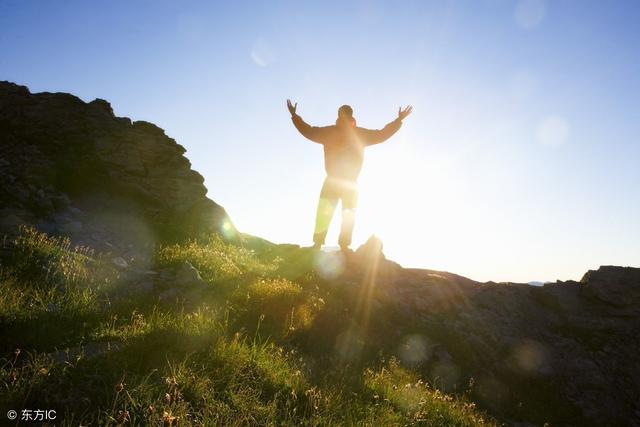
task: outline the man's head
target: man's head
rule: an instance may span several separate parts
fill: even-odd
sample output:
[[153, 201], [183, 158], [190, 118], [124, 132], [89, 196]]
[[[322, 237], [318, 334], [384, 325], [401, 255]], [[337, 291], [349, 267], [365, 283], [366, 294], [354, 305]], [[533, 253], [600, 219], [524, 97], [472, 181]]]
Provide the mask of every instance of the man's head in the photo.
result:
[[341, 118], [353, 118], [353, 110], [351, 106], [347, 105], [342, 105], [338, 110], [338, 117]]
[[353, 117], [353, 110], [351, 106], [347, 105], [342, 105], [338, 110], [338, 118], [337, 122], [338, 122], [348, 123], [355, 127], [355, 120]]

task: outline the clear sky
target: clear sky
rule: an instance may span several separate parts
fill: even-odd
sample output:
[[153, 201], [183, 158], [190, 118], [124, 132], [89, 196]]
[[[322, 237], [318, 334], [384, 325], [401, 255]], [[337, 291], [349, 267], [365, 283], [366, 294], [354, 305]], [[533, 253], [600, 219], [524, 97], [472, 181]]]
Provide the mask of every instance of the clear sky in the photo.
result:
[[[310, 245], [316, 204], [324, 173], [321, 147], [302, 138], [292, 125], [285, 104], [286, 97], [298, 102], [298, 112], [313, 125], [333, 124], [338, 105], [352, 104], [358, 125], [377, 129], [395, 118], [399, 105], [412, 104], [414, 111], [397, 134], [385, 144], [368, 149], [360, 182], [361, 191], [354, 243], [359, 244], [375, 233], [384, 240], [386, 255], [406, 266], [447, 270], [479, 280], [514, 281], [579, 279], [586, 270], [609, 264], [640, 266], [640, 2], [513, 0], [443, 1], [234, 1], [224, 2], [156, 1], [0, 1], [0, 78], [29, 86], [32, 91], [69, 91], [88, 101], [98, 97], [109, 100], [117, 115], [156, 123], [186, 148], [194, 168], [204, 175], [211, 198], [225, 207], [240, 230], [275, 241]], [[337, 241], [338, 214], [328, 237], [329, 244]]]

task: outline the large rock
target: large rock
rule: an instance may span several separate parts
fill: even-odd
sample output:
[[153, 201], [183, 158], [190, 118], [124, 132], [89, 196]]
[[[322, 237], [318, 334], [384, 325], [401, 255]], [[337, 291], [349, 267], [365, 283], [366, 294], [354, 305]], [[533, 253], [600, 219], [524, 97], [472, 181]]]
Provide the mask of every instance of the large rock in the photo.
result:
[[587, 293], [602, 301], [616, 306], [623, 307], [631, 306], [637, 307], [640, 302], [640, 270], [636, 268], [611, 266], [602, 266], [597, 270], [589, 270], [583, 277], [581, 281]]
[[[150, 243], [194, 237], [202, 233], [224, 233], [228, 238], [235, 230], [223, 208], [207, 198], [202, 176], [191, 169], [189, 160], [184, 156], [185, 149], [153, 124], [115, 116], [109, 102], [99, 99], [86, 103], [73, 95], [62, 93], [30, 93], [26, 87], [7, 82], [0, 82], [0, 205], [7, 214], [0, 218], [0, 234], [13, 233], [18, 224], [31, 223], [46, 231], [53, 230], [89, 244], [89, 236], [108, 235], [111, 245], [138, 248]], [[80, 222], [73, 214], [79, 207], [89, 220]], [[66, 218], [61, 225], [60, 217]]]
[[178, 269], [176, 272], [175, 283], [182, 285], [192, 285], [197, 284], [201, 285], [205, 283], [204, 282], [199, 272], [189, 261], [185, 261]]

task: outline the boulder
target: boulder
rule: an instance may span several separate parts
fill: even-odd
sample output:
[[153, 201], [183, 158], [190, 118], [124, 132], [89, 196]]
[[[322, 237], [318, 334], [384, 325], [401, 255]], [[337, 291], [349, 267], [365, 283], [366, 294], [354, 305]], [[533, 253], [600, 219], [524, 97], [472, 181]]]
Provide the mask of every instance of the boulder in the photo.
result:
[[371, 262], [374, 260], [384, 260], [386, 259], [383, 253], [383, 244], [381, 240], [376, 236], [372, 234], [367, 241], [356, 250], [355, 254], [357, 259], [361, 262]]
[[177, 284], [183, 285], [204, 284], [204, 282], [199, 272], [189, 261], [185, 261], [179, 268], [176, 273], [175, 280]]
[[120, 257], [113, 257], [111, 260], [113, 265], [121, 269], [125, 269], [128, 268], [128, 264], [126, 260], [124, 258]]
[[637, 306], [640, 302], [640, 269], [630, 267], [602, 266], [597, 270], [589, 270], [583, 277], [581, 281], [587, 294], [606, 303], [620, 307], [633, 306]]

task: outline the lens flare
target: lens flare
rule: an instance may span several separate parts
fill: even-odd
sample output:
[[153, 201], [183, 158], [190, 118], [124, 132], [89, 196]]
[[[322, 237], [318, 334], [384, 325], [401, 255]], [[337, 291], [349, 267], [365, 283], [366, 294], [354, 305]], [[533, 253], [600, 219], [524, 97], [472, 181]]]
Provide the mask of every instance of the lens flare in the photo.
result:
[[326, 252], [321, 251], [316, 254], [314, 258], [314, 267], [321, 277], [325, 279], [332, 279], [337, 277], [344, 271], [345, 261], [344, 255], [340, 251]]
[[236, 237], [236, 232], [235, 228], [228, 219], [224, 219], [220, 227], [221, 234], [227, 239], [231, 239], [235, 237]]
[[428, 360], [430, 353], [429, 342], [427, 338], [419, 334], [414, 334], [406, 336], [399, 350], [399, 355], [402, 362], [409, 366], [416, 366]]
[[525, 340], [514, 347], [513, 356], [515, 360], [516, 367], [525, 372], [530, 373], [536, 373], [541, 374], [550, 373], [550, 366], [548, 363], [548, 353], [544, 346], [539, 342], [532, 340]]
[[351, 327], [336, 337], [336, 352], [341, 359], [350, 361], [358, 358], [364, 347], [364, 340], [362, 336], [359, 332], [356, 327]]
[[261, 67], [266, 67], [275, 61], [276, 57], [275, 53], [273, 49], [270, 44], [263, 39], [257, 39], [253, 45], [251, 50], [250, 55], [255, 64]]
[[546, 13], [546, 5], [544, 0], [520, 0], [517, 4], [514, 11], [514, 18], [518, 26], [523, 29], [528, 30], [535, 28], [543, 21]]
[[541, 121], [538, 127], [536, 136], [539, 142], [543, 145], [551, 147], [558, 147], [564, 145], [569, 137], [570, 131], [569, 125], [565, 119], [559, 116], [548, 116]]

